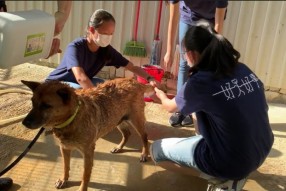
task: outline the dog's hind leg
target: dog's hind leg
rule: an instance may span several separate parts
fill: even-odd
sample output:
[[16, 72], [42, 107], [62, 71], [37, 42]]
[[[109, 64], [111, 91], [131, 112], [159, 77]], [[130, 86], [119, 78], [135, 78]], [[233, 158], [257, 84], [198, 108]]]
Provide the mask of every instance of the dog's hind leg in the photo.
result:
[[55, 186], [57, 189], [64, 188], [66, 186], [69, 176], [70, 164], [70, 160], [71, 150], [65, 149], [62, 147], [60, 147], [61, 153], [63, 158], [64, 172], [63, 176], [62, 178], [57, 180], [55, 184]]
[[119, 131], [120, 131], [122, 135], [122, 139], [120, 143], [109, 152], [114, 153], [119, 153], [122, 149], [128, 140], [128, 139], [130, 135], [131, 134], [128, 126], [130, 125], [125, 122], [127, 121], [122, 121], [117, 127]]

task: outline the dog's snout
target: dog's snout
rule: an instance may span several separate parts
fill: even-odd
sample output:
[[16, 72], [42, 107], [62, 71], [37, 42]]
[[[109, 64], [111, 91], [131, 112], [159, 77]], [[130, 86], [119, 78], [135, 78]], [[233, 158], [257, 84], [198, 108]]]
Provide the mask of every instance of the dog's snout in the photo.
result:
[[40, 127], [41, 125], [40, 126], [40, 122], [39, 120], [35, 120], [34, 118], [29, 115], [22, 121], [22, 124], [27, 128], [32, 129], [36, 129]]
[[32, 121], [27, 118], [25, 118], [22, 122], [23, 125], [28, 128], [31, 127], [32, 123]]

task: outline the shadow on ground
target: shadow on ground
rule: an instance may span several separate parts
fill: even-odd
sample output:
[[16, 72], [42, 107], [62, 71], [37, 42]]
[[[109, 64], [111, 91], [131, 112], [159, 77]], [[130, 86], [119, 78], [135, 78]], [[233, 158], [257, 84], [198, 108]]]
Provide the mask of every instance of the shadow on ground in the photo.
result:
[[[134, 130], [131, 130], [132, 135], [126, 145], [122, 153], [112, 154], [109, 151], [120, 142], [121, 138], [119, 131], [115, 130], [98, 141], [95, 152], [93, 171], [89, 186], [90, 190], [121, 191], [150, 191], [202, 191], [206, 190], [207, 183], [204, 179], [177, 174], [160, 168], [154, 165], [150, 158], [148, 162], [144, 163], [139, 162], [140, 153], [142, 144], [140, 139]], [[7, 175], [13, 178], [15, 183], [11, 191], [39, 190], [43, 191], [56, 190], [53, 185], [56, 180], [60, 178], [63, 168], [61, 162], [61, 157], [58, 145], [52, 136], [45, 136], [44, 133], [23, 160], [10, 171]], [[0, 143], [1, 158], [0, 171], [13, 160], [20, 155], [39, 130], [30, 131], [29, 139], [24, 137], [18, 138], [4, 134], [0, 134]], [[169, 137], [186, 137], [194, 135], [194, 128], [176, 128], [151, 122], [146, 122], [146, 128], [150, 142], [159, 139]], [[286, 177], [270, 173], [268, 174], [255, 171], [250, 175], [249, 180], [254, 182], [264, 189], [246, 189], [250, 191], [258, 191], [262, 190], [273, 191], [282, 191], [286, 189], [285, 181]], [[72, 153], [71, 170], [71, 175], [69, 183], [65, 191], [76, 190], [80, 184], [83, 162], [81, 155], [76, 151]], [[285, 132], [285, 124], [271, 124], [272, 127], [275, 132]], [[283, 153], [273, 147], [268, 158], [275, 158], [280, 157]], [[10, 154], [2, 155], [4, 150], [10, 150]], [[26, 132], [18, 127], [20, 131]]]

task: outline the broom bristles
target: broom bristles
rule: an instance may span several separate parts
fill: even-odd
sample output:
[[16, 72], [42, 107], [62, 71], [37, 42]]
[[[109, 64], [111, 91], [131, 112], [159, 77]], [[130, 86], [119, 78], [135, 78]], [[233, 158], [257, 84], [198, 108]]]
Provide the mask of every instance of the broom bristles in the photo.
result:
[[142, 57], [146, 57], [147, 55], [147, 54], [144, 43], [135, 41], [130, 41], [128, 42], [127, 42], [124, 49], [123, 54], [129, 56]]

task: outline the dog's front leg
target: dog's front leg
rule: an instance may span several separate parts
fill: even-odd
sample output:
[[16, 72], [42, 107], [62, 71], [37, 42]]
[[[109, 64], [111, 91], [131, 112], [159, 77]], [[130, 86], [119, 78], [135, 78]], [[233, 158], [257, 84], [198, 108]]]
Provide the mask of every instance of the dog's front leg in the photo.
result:
[[94, 150], [95, 146], [92, 147], [94, 148], [87, 149], [83, 152], [84, 162], [84, 168], [82, 180], [80, 188], [78, 191], [87, 191], [89, 180], [90, 182], [90, 178], [92, 170], [93, 164]]
[[69, 177], [70, 163], [71, 150], [65, 149], [61, 146], [60, 148], [63, 159], [64, 171], [63, 177], [62, 178], [57, 180], [57, 182], [55, 184], [56, 188], [61, 189], [59, 188], [64, 188], [66, 185]]

